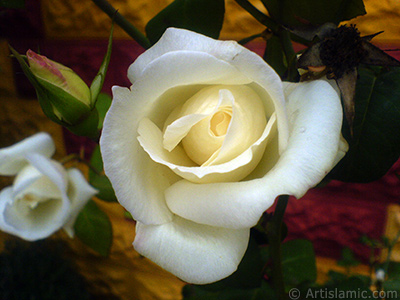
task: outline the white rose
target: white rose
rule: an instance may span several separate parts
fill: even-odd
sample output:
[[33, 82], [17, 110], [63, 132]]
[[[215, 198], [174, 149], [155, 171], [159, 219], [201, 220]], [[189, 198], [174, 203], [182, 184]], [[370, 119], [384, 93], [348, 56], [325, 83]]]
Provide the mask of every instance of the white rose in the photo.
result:
[[144, 53], [129, 67], [128, 76], [132, 83], [131, 88], [113, 87], [113, 104], [106, 117], [100, 143], [106, 175], [110, 178], [119, 201], [137, 221], [134, 246], [137, 251], [187, 282], [202, 284], [220, 280], [235, 271], [248, 245], [249, 229], [255, 225], [264, 211], [270, 207], [278, 195], [287, 194], [300, 197], [323, 178], [346, 152], [346, 145], [341, 139], [342, 111], [338, 94], [326, 81], [317, 81], [299, 84], [282, 83], [276, 72], [257, 55], [232, 41], [218, 41], [189, 31], [171, 28], [167, 30], [158, 43]]
[[79, 170], [72, 168], [67, 170], [59, 163], [49, 158], [54, 154], [55, 148], [54, 142], [47, 133], [38, 133], [12, 146], [0, 150], [0, 175], [16, 175], [13, 185], [3, 189], [0, 193], [0, 230], [20, 237], [26, 240], [32, 241], [45, 238], [62, 228], [72, 237], [74, 235], [73, 226], [77, 216], [87, 201], [98, 192], [88, 184]]

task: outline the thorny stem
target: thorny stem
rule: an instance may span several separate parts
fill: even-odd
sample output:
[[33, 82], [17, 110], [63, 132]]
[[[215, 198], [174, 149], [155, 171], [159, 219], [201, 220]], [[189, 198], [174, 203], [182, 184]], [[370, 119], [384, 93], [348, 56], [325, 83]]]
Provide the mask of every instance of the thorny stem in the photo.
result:
[[279, 197], [272, 220], [268, 223], [267, 228], [267, 232], [269, 243], [270, 250], [272, 261], [272, 268], [273, 282], [275, 290], [279, 300], [286, 300], [287, 298], [285, 291], [285, 287], [283, 278], [282, 263], [281, 243], [282, 235], [282, 229], [283, 219], [286, 208], [289, 198], [290, 197], [286, 195], [284, 195]]
[[112, 19], [130, 36], [141, 45], [145, 49], [149, 48], [151, 45], [150, 41], [146, 38], [144, 34], [141, 32], [134, 26], [125, 18], [106, 0], [92, 0], [96, 5]]

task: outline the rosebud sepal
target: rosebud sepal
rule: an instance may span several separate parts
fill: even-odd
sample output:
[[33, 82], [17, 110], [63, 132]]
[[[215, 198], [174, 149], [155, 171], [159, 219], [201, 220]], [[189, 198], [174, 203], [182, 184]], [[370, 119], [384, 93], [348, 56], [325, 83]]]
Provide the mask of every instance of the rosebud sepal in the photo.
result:
[[50, 118], [53, 121], [61, 125], [66, 126], [76, 125], [82, 122], [83, 119], [90, 113], [91, 109], [89, 105], [87, 105], [59, 87], [58, 87], [53, 84], [34, 75], [34, 74], [22, 56], [10, 46], [10, 50], [19, 63], [24, 73], [35, 88], [38, 97], [39, 103], [46, 116]]

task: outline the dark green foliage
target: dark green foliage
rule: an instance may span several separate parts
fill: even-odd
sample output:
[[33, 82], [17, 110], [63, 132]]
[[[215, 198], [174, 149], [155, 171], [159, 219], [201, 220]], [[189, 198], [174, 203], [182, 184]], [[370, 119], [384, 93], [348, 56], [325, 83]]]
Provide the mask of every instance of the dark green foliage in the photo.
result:
[[103, 172], [103, 164], [99, 145], [94, 150], [90, 162], [91, 166], [98, 171], [90, 170], [89, 173], [89, 183], [100, 192], [95, 196], [102, 200], [109, 202], [116, 202], [117, 200], [113, 189], [111, 183], [108, 178]]
[[342, 21], [351, 19], [355, 17], [366, 13], [363, 2], [362, 0], [321, 0], [317, 1], [313, 0], [288, 0], [284, 1], [278, 0], [262, 0], [272, 18], [279, 23], [288, 26], [295, 26], [312, 24], [313, 25], [318, 25], [330, 22], [337, 24]]
[[333, 171], [330, 177], [344, 181], [355, 182], [368, 182], [376, 180], [384, 176], [391, 167], [398, 159], [400, 154], [400, 68], [394, 67], [390, 68], [382, 67], [359, 67], [359, 80], [357, 81], [355, 103], [354, 135], [352, 139], [344, 127], [344, 133], [345, 137], [349, 143], [350, 148], [346, 156]]
[[101, 210], [93, 200], [90, 200], [80, 213], [74, 225], [75, 234], [83, 243], [91, 248], [103, 256], [108, 256], [110, 251], [113, 239], [112, 225], [106, 213]]
[[295, 287], [303, 283], [314, 283], [317, 278], [317, 271], [316, 266], [315, 255], [312, 243], [307, 240], [298, 239], [296, 240], [292, 240], [282, 244], [282, 266], [284, 279], [287, 289]]
[[25, 0], [0, 0], [0, 7], [11, 8], [24, 8], [25, 6]]
[[150, 20], [146, 26], [146, 34], [151, 43], [154, 44], [162, 35], [168, 27], [174, 27], [188, 29], [218, 39], [224, 18], [225, 8], [224, 0], [175, 0], [152, 19]]
[[348, 249], [347, 247], [342, 250], [342, 255], [341, 259], [337, 262], [338, 265], [346, 267], [350, 267], [359, 265], [361, 263], [355, 257], [353, 252], [349, 247]]

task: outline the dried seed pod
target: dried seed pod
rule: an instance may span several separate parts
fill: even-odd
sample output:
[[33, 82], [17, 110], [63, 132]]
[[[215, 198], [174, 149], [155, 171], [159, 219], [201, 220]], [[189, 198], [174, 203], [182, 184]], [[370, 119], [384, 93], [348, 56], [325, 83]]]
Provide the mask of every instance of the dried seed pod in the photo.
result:
[[[355, 106], [354, 99], [356, 88], [356, 83], [358, 74], [357, 69], [360, 64], [376, 65], [381, 66], [400, 66], [400, 62], [395, 59], [377, 47], [370, 43], [370, 40], [381, 32], [363, 37], [360, 36], [360, 33], [354, 25], [348, 26], [340, 26], [334, 29], [330, 22], [324, 25], [314, 29], [314, 31], [307, 30], [302, 33], [300, 29], [290, 30], [294, 33], [309, 40], [316, 38], [319, 40], [305, 51], [298, 59], [298, 67], [308, 70], [312, 72], [323, 70], [327, 73], [329, 77], [335, 79], [341, 92], [344, 104], [346, 118], [352, 133], [353, 122], [355, 113]], [[312, 76], [302, 76], [303, 81], [314, 77]]]

